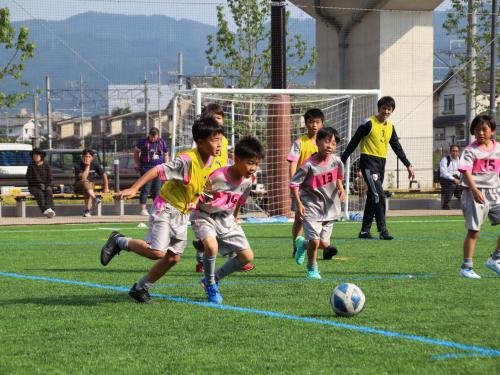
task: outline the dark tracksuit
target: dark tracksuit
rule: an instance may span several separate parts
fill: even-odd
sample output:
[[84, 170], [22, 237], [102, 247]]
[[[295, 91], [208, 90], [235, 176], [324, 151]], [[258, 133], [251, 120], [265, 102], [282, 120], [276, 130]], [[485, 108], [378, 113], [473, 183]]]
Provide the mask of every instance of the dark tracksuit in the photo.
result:
[[41, 211], [43, 213], [46, 209], [53, 208], [52, 174], [49, 166], [44, 163], [39, 166], [34, 163], [29, 163], [26, 176], [28, 183], [28, 188], [30, 193], [34, 196]]
[[[364, 179], [368, 188], [367, 197], [364, 211], [361, 232], [369, 232], [375, 216], [378, 232], [387, 232], [385, 217], [385, 196], [383, 187], [387, 150], [387, 144], [377, 139], [375, 143], [379, 144], [378, 148], [379, 156], [372, 155], [361, 152], [359, 165]], [[347, 159], [365, 137], [373, 137], [377, 135], [372, 134], [372, 122], [374, 115], [370, 120], [359, 127], [349, 143], [341, 157], [342, 162], [346, 163]], [[391, 136], [388, 142], [397, 156], [407, 168], [411, 164], [405, 154], [399, 141], [395, 130], [391, 123], [387, 125], [392, 127]], [[374, 179], [374, 174], [379, 177]]]

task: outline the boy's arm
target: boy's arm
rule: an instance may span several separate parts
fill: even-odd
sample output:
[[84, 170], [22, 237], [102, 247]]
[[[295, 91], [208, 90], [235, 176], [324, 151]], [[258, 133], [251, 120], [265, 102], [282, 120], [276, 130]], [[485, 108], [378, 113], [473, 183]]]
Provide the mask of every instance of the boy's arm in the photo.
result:
[[233, 213], [233, 215], [236, 220], [238, 219], [239, 212], [240, 210], [241, 204], [238, 202], [234, 208]]
[[104, 193], [108, 193], [109, 191], [109, 182], [107, 174], [105, 172], [102, 174], [103, 184], [103, 191]]
[[305, 214], [305, 208], [301, 201], [299, 192], [301, 183], [306, 179], [307, 175], [307, 171], [308, 170], [304, 169], [305, 165], [300, 166], [296, 172], [293, 176], [291, 181], [289, 185], [292, 195], [293, 199], [297, 202], [297, 208], [302, 218]]
[[401, 161], [405, 166], [407, 168], [408, 172], [409, 179], [414, 179], [415, 177], [415, 173], [412, 166], [410, 162], [407, 158], [405, 153], [399, 141], [395, 128], [393, 126], [393, 131], [389, 143], [391, 146], [396, 155]]
[[342, 162], [345, 164], [347, 160], [352, 153], [357, 147], [361, 141], [363, 137], [367, 136], [370, 132], [372, 127], [371, 121], [368, 121], [368, 122], [358, 127], [355, 134], [354, 135], [349, 142], [349, 143], [346, 148], [341, 157]]
[[464, 179], [471, 191], [473, 195], [474, 199], [477, 203], [484, 204], [485, 202], [484, 197], [482, 193], [477, 187], [474, 181], [471, 171], [464, 171], [463, 174]]
[[116, 193], [116, 196], [125, 199], [130, 198], [135, 196], [138, 190], [148, 182], [154, 180], [158, 175], [158, 169], [154, 167], [149, 170], [143, 175], [129, 188]]
[[297, 161], [293, 162], [290, 162], [289, 169], [289, 176], [290, 180], [295, 174], [297, 169]]
[[344, 191], [343, 181], [337, 178], [336, 185], [338, 191], [338, 195], [341, 202], [344, 202], [345, 200], [345, 189]]

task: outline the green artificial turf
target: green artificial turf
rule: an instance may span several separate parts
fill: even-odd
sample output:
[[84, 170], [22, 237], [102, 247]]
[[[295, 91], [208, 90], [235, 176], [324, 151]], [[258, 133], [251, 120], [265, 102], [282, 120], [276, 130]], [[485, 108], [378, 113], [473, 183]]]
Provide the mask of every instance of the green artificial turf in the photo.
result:
[[[199, 285], [201, 275], [194, 272], [194, 250], [191, 245], [192, 233], [182, 261], [161, 279], [152, 290], [159, 305], [140, 305], [131, 300], [126, 292], [154, 263], [131, 253], [122, 252], [106, 268], [99, 264], [99, 250], [113, 227], [129, 236], [142, 239], [146, 230], [130, 224], [62, 225], [19, 227], [0, 227], [0, 340], [0, 374], [64, 374], [71, 373], [108, 374], [208, 373], [369, 374], [479, 374], [498, 373], [500, 366], [500, 277], [483, 266], [495, 244], [499, 229], [485, 224], [476, 248], [475, 269], [484, 279], [471, 280], [458, 277], [465, 231], [462, 218], [394, 218], [389, 220], [389, 231], [397, 238], [393, 241], [358, 240], [359, 223], [335, 223], [332, 242], [340, 252], [332, 261], [319, 260], [322, 281], [305, 280], [305, 266], [297, 266], [291, 257], [290, 224], [249, 224], [243, 226], [255, 253], [255, 270], [231, 275], [219, 284], [224, 300], [222, 309], [207, 304], [203, 290]], [[357, 316], [349, 318], [336, 317], [328, 302], [332, 289], [340, 282], [352, 282], [361, 287], [366, 295], [365, 310]]]

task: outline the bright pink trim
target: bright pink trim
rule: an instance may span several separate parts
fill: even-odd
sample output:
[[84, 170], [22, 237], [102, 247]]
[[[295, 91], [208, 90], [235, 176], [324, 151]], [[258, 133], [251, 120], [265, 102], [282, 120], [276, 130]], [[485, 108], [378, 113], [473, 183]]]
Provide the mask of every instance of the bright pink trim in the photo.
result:
[[338, 170], [336, 169], [335, 169], [319, 175], [311, 176], [308, 179], [308, 183], [313, 189], [317, 189], [329, 184], [335, 183], [337, 179]]
[[165, 202], [165, 201], [160, 195], [156, 197], [153, 203], [154, 206], [157, 211], [161, 211], [163, 209]]
[[167, 179], [167, 178], [164, 171], [163, 164], [159, 164], [161, 165], [157, 165], [156, 167], [158, 175], [158, 176], [162, 182], [166, 181]]
[[290, 162], [295, 162], [299, 160], [299, 158], [294, 155], [289, 155], [286, 160]]

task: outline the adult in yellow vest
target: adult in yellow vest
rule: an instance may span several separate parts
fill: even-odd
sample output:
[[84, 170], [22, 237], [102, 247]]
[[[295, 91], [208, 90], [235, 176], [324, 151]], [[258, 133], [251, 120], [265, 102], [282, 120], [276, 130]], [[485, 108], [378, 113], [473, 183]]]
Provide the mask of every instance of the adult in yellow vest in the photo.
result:
[[415, 174], [412, 165], [405, 155], [393, 125], [388, 119], [396, 107], [393, 97], [385, 96], [378, 101], [378, 114], [373, 116], [363, 125], [358, 128], [341, 157], [341, 161], [345, 164], [348, 158], [360, 143], [360, 169], [368, 188], [361, 231], [358, 236], [361, 239], [370, 239], [374, 238], [369, 231], [375, 216], [380, 240], [391, 240], [394, 238], [388, 233], [385, 217], [385, 197], [383, 187], [384, 176], [388, 145], [392, 148], [396, 155], [407, 168], [410, 179], [415, 179]]

